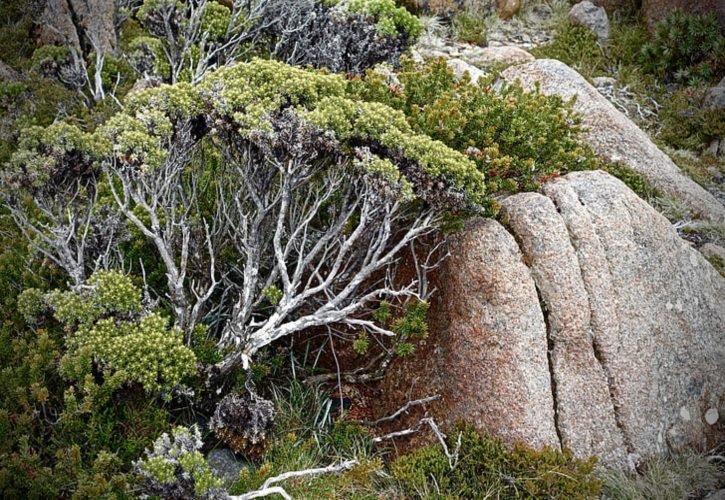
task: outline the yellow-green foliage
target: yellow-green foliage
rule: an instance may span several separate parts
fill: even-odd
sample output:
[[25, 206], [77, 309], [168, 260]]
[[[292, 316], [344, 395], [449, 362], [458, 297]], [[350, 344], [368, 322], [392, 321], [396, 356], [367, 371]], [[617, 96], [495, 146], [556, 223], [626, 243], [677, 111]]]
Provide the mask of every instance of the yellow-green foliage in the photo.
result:
[[239, 133], [247, 137], [252, 130], [272, 133], [271, 116], [283, 109], [293, 109], [304, 119], [334, 133], [343, 146], [351, 142], [383, 146], [394, 161], [379, 154], [362, 163], [368, 168], [402, 184], [404, 194], [410, 194], [410, 185], [396, 165], [400, 156], [414, 163], [430, 178], [444, 180], [474, 203], [483, 201], [484, 177], [471, 159], [440, 142], [412, 129], [402, 113], [380, 103], [363, 101], [346, 95], [348, 83], [342, 76], [297, 68], [278, 62], [255, 59], [247, 63], [221, 69], [211, 73], [197, 88], [185, 83], [163, 86], [134, 93], [127, 100], [125, 109], [112, 117], [92, 134], [86, 134], [76, 127], [60, 123], [47, 130], [35, 129], [28, 133], [13, 161], [31, 176], [43, 174], [43, 179], [69, 161], [68, 153], [80, 154], [83, 159], [115, 157], [117, 161], [145, 170], [162, 164], [168, 153], [168, 144], [180, 123], [205, 119], [205, 114], [232, 120], [238, 127]]
[[[189, 428], [177, 427], [173, 430], [171, 436], [165, 433], [156, 440], [152, 450], [147, 450], [147, 458], [139, 461], [137, 467], [143, 479], [142, 487], [147, 494], [157, 495], [162, 498], [175, 497], [183, 492], [187, 495], [197, 498], [216, 498], [221, 497], [212, 493], [221, 493], [220, 489], [223, 485], [223, 481], [215, 476], [207, 461], [199, 450], [202, 444], [200, 433], [196, 425]], [[193, 491], [185, 491], [190, 490], [193, 485]]]
[[529, 499], [552, 498], [583, 499], [597, 498], [602, 483], [593, 474], [595, 460], [577, 460], [570, 451], [559, 452], [548, 448], [541, 451], [535, 451], [519, 445], [509, 448], [496, 439], [478, 434], [468, 426], [450, 433], [452, 441], [461, 433], [461, 445], [458, 464], [452, 469], [439, 444], [431, 445], [414, 451], [395, 460], [391, 466], [393, 477], [398, 480], [406, 493], [414, 498], [525, 498]]
[[21, 186], [31, 189], [40, 188], [50, 181], [58, 183], [73, 180], [62, 178], [66, 175], [70, 176], [64, 169], [73, 168], [73, 174], [77, 177], [81, 176], [91, 163], [96, 160], [95, 150], [92, 138], [73, 125], [62, 122], [56, 122], [46, 127], [35, 126], [24, 130], [21, 135], [17, 152], [12, 156], [9, 166], [7, 179], [17, 186]]
[[404, 114], [380, 103], [360, 102], [340, 97], [323, 99], [313, 111], [303, 116], [310, 121], [324, 128], [333, 130], [343, 140], [358, 138], [378, 141], [391, 150], [399, 149], [405, 157], [417, 162], [427, 174], [434, 178], [442, 177], [453, 182], [455, 186], [463, 188], [472, 200], [479, 202], [483, 199], [483, 176], [477, 169], [475, 164], [464, 155], [427, 136], [414, 133], [406, 121]]
[[132, 66], [141, 73], [147, 73], [150, 75], [156, 75], [165, 79], [169, 79], [171, 69], [163, 51], [163, 45], [157, 38], [146, 36], [139, 36], [129, 42], [125, 54]]
[[141, 6], [136, 13], [137, 19], [144, 20], [151, 14], [162, 9], [171, 9], [184, 10], [184, 2], [177, 0], [144, 0]]
[[248, 63], [220, 69], [210, 74], [199, 86], [200, 93], [211, 102], [217, 112], [225, 116], [232, 116], [240, 126], [240, 130], [243, 134], [253, 129], [270, 129], [264, 117], [272, 112], [285, 106], [311, 107], [325, 97], [344, 95], [346, 82], [341, 76], [327, 74], [321, 71], [310, 71], [297, 68], [279, 62], [255, 59]]
[[211, 40], [219, 39], [223, 39], [227, 32], [231, 19], [231, 12], [228, 7], [216, 2], [208, 2], [201, 15], [201, 28], [202, 32], [207, 34]]
[[[105, 371], [116, 375], [117, 380], [138, 382], [148, 391], [157, 391], [174, 387], [195, 373], [195, 357], [192, 351], [184, 345], [182, 332], [175, 328], [169, 328], [167, 319], [156, 313], [142, 314], [141, 292], [132, 282], [130, 278], [117, 271], [101, 271], [94, 274], [80, 291], [52, 292], [47, 295], [47, 301], [54, 313], [54, 317], [63, 324], [68, 334], [67, 342], [68, 352], [60, 365], [64, 375], [71, 380], [82, 380], [90, 370], [92, 359]], [[37, 310], [37, 294], [26, 292], [21, 298], [21, 308], [25, 311]]]
[[408, 11], [405, 7], [397, 7], [395, 0], [350, 0], [344, 3], [339, 0], [325, 0], [325, 4], [329, 6], [334, 6], [340, 4], [349, 12], [356, 14], [362, 14], [370, 16], [376, 21], [377, 31], [382, 35], [394, 37], [398, 35], [403, 34], [412, 39], [418, 38], [423, 30], [423, 26], [419, 19]]

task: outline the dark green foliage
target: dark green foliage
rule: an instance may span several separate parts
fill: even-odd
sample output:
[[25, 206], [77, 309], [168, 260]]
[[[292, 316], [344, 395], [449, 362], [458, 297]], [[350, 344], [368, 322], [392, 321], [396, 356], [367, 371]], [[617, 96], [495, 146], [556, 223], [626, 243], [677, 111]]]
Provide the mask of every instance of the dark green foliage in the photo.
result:
[[605, 62], [604, 52], [598, 43], [597, 35], [590, 30], [579, 26], [573, 26], [570, 22], [566, 21], [557, 27], [552, 41], [545, 45], [532, 49], [531, 53], [538, 58], [557, 59], [572, 67], [587, 77], [596, 76], [604, 70]]
[[674, 92], [664, 103], [658, 115], [662, 126], [658, 138], [673, 148], [682, 149], [699, 150], [708, 145], [713, 140], [725, 137], [725, 112], [720, 109], [712, 109], [705, 106], [707, 90], [694, 88], [685, 88]]
[[[383, 102], [404, 112], [414, 129], [442, 142], [452, 148], [468, 155], [486, 177], [488, 192], [506, 191], [511, 192], [535, 190], [541, 182], [553, 175], [565, 173], [569, 171], [595, 168], [599, 164], [591, 150], [576, 141], [581, 130], [579, 117], [558, 97], [544, 95], [536, 91], [528, 92], [517, 84], [503, 84], [496, 92], [491, 88], [492, 80], [474, 85], [469, 82], [457, 82], [452, 72], [443, 59], [438, 59], [418, 68], [411, 62], [406, 63], [399, 75], [400, 87], [390, 87], [379, 73], [369, 72], [364, 81], [353, 82], [351, 90], [365, 99]], [[495, 203], [489, 199], [489, 208], [495, 212]]]
[[718, 272], [725, 278], [725, 261], [718, 255], [712, 255], [706, 258]]
[[613, 176], [618, 178], [641, 198], [645, 200], [650, 200], [660, 195], [660, 194], [643, 176], [624, 164], [620, 163], [609, 163], [602, 168]]
[[481, 17], [464, 12], [460, 12], [455, 14], [452, 20], [452, 29], [454, 30], [456, 39], [462, 42], [468, 43], [485, 47], [487, 39], [485, 22]]
[[168, 425], [168, 414], [163, 408], [147, 400], [142, 391], [126, 389], [111, 398], [91, 380], [87, 381], [82, 395], [64, 382], [57, 369], [63, 354], [63, 340], [55, 330], [38, 330], [14, 331], [6, 324], [0, 333], [0, 418], [0, 493], [3, 498], [55, 498], [73, 495], [77, 498], [100, 498], [106, 495], [124, 496], [130, 490], [127, 473], [131, 464], [154, 437]]
[[501, 441], [476, 433], [471, 427], [462, 427], [450, 434], [452, 442], [461, 433], [460, 459], [453, 469], [439, 444], [431, 445], [417, 450], [394, 461], [391, 467], [393, 477], [399, 481], [406, 494], [414, 498], [527, 498], [531, 499], [550, 498], [585, 499], [596, 498], [602, 484], [593, 474], [595, 459], [584, 461], [574, 458], [570, 451], [559, 452], [549, 449], [536, 451], [517, 445], [509, 449]]
[[33, 26], [30, 9], [28, 9], [28, 3], [24, 0], [4, 0], [0, 4], [0, 60], [16, 69], [21, 69], [27, 64], [28, 60], [34, 49], [34, 44], [30, 36], [30, 32]]
[[725, 71], [725, 39], [721, 33], [718, 22], [714, 15], [691, 15], [678, 10], [670, 14], [658, 23], [653, 40], [642, 48], [639, 60], [645, 70], [667, 80], [684, 83], [703, 82], [719, 79]]
[[[10, 241], [0, 241], [0, 284], [5, 291], [0, 300], [0, 470], [0, 498], [52, 498], [67, 497], [95, 499], [100, 498], [125, 498], [131, 495], [130, 476], [131, 462], [137, 459], [152, 440], [168, 427], [171, 418], [164, 406], [147, 395], [140, 387], [116, 387], [111, 376], [104, 381], [98, 372], [92, 371], [78, 384], [66, 380], [61, 374], [62, 359], [67, 355], [65, 334], [46, 314], [44, 319], [38, 319], [45, 309], [42, 293], [24, 292], [22, 301], [17, 299], [18, 291], [25, 287], [53, 288], [61, 277], [51, 272], [33, 274], [24, 263], [24, 248], [18, 235], [4, 228], [2, 234], [16, 236]], [[25, 326], [23, 316], [34, 317], [34, 324]]]

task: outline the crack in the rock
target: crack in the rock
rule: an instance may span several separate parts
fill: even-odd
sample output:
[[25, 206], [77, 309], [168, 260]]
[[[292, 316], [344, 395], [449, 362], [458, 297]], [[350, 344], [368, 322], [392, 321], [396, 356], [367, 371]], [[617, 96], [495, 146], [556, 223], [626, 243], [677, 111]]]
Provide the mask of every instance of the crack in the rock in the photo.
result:
[[[604, 351], [597, 338], [593, 327], [591, 343], [593, 354], [606, 378], [615, 424], [621, 435], [623, 444], [626, 448], [628, 453], [634, 453], [634, 447], [627, 431], [620, 412], [621, 404], [617, 395], [617, 389], [615, 381], [607, 362]], [[596, 314], [595, 309], [592, 304], [591, 293], [587, 286], [587, 282], [584, 277], [584, 271], [580, 257], [579, 248], [576, 239], [570, 230], [568, 222], [564, 216], [556, 200], [551, 199], [564, 222], [571, 245], [575, 251], [581, 279], [587, 296], [587, 302], [589, 306], [590, 327], [594, 326]], [[610, 277], [611, 275], [611, 263], [602, 243], [599, 235], [590, 220], [592, 231], [597, 240], [607, 266]], [[586, 204], [581, 200], [579, 193], [572, 189], [577, 197], [578, 203], [586, 209]]]
[[549, 320], [549, 311], [538, 286], [535, 282], [535, 288], [544, 320], [547, 345], [547, 360], [553, 404], [554, 427], [559, 442], [560, 448], [564, 449], [564, 443], [561, 432], [559, 422], [557, 385], [554, 370], [552, 355], [554, 347], [554, 342], [551, 336], [551, 330]]
[[544, 321], [547, 349], [546, 354], [553, 405], [553, 412], [554, 428], [559, 444], [560, 449], [564, 449], [564, 442], [560, 428], [559, 415], [559, 399], [557, 395], [557, 386], [554, 369], [552, 354], [554, 347], [554, 342], [551, 333], [548, 308], [537, 283], [535, 274], [531, 268], [532, 267], [531, 256], [527, 255], [519, 235], [508, 226], [505, 221], [499, 219], [502, 224], [512, 236], [518, 247], [522, 257], [522, 262], [529, 270], [533, 282]]
[[634, 447], [629, 437], [624, 423], [621, 416], [620, 411], [621, 406], [616, 395], [616, 384], [607, 364], [600, 345], [596, 338], [592, 338], [592, 348], [594, 356], [605, 375], [607, 382], [615, 423], [622, 437], [623, 443], [630, 454], [635, 452]]

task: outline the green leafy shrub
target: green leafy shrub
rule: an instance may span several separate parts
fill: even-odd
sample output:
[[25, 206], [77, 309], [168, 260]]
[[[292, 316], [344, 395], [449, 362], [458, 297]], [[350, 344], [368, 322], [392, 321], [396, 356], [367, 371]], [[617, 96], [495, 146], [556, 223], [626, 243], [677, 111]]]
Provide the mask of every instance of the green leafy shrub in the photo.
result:
[[606, 62], [604, 50], [599, 46], [597, 35], [589, 29], [578, 26], [573, 26], [568, 20], [561, 23], [555, 31], [553, 40], [547, 44], [532, 49], [531, 53], [537, 58], [557, 59], [574, 68], [586, 77], [592, 77], [604, 71]]
[[455, 432], [461, 434], [460, 459], [453, 469], [438, 443], [422, 448], [396, 459], [391, 466], [392, 476], [401, 483], [404, 492], [414, 498], [427, 498], [426, 491], [432, 496], [450, 498], [553, 498], [586, 499], [597, 497], [602, 483], [593, 474], [595, 459], [584, 461], [575, 459], [570, 451], [559, 452], [548, 448], [541, 451], [535, 451], [516, 444], [511, 450], [498, 440], [477, 433], [469, 427], [462, 427]]
[[[91, 371], [91, 359], [117, 382], [130, 381], [139, 382], [147, 391], [156, 391], [173, 388], [195, 373], [195, 357], [192, 351], [184, 345], [182, 331], [168, 327], [168, 320], [156, 313], [142, 313], [141, 291], [135, 287], [130, 279], [117, 271], [99, 271], [89, 278], [87, 285], [78, 291], [52, 292], [46, 296], [47, 304], [52, 308], [54, 316], [63, 325], [69, 335], [67, 340], [68, 352], [61, 361], [61, 371], [69, 380], [82, 381]], [[36, 292], [24, 292], [20, 308], [25, 312], [38, 310], [38, 297]]]
[[0, 329], [0, 450], [0, 495], [4, 498], [123, 498], [131, 493], [131, 460], [137, 458], [145, 446], [168, 425], [169, 416], [166, 410], [156, 402], [149, 401], [143, 391], [125, 388], [110, 394], [89, 375], [78, 390], [60, 375], [59, 367], [65, 354], [63, 335], [57, 328], [31, 330], [6, 321]]
[[[374, 18], [379, 32], [383, 35], [394, 36], [400, 34], [404, 34], [411, 39], [415, 39], [419, 37], [422, 32], [423, 27], [418, 18], [409, 12], [406, 8], [397, 6], [395, 0], [351, 0], [345, 4], [345, 8], [352, 13], [359, 13], [368, 15]], [[328, 5], [335, 5], [341, 2], [338, 0], [327, 1]]]
[[677, 10], [667, 16], [658, 23], [653, 40], [642, 48], [639, 61], [646, 70], [668, 80], [684, 83], [704, 82], [717, 79], [722, 76], [725, 66], [725, 37], [721, 34], [718, 22], [714, 15], [693, 15]]
[[626, 165], [621, 163], [609, 163], [602, 168], [613, 176], [618, 178], [641, 198], [644, 200], [651, 200], [661, 194], [643, 176]]
[[487, 39], [486, 32], [487, 27], [483, 18], [464, 11], [456, 13], [452, 20], [452, 28], [455, 38], [459, 41], [485, 47]]
[[690, 88], [676, 90], [663, 104], [658, 114], [662, 126], [657, 137], [671, 147], [679, 149], [701, 150], [713, 140], [725, 137], [725, 114], [719, 109], [708, 108], [705, 103], [707, 93], [706, 89]]

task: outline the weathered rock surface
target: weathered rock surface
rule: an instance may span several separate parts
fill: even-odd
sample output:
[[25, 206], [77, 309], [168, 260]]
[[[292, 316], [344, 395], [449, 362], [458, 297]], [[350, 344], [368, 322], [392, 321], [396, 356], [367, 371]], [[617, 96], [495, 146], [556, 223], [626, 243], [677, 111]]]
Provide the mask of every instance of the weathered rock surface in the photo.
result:
[[460, 59], [454, 58], [446, 61], [449, 67], [452, 69], [456, 79], [460, 80], [464, 77], [464, 73], [468, 73], [472, 83], [477, 83], [480, 78], [484, 78], [487, 76], [485, 72], [474, 66]]
[[[487, 432], [538, 447], [564, 445], [583, 458], [596, 453], [605, 465], [628, 469], [638, 460], [688, 446], [706, 448], [725, 438], [725, 378], [725, 281], [700, 253], [681, 240], [668, 221], [616, 179], [603, 172], [575, 172], [543, 186], [542, 193], [523, 193], [504, 200], [501, 218], [507, 229], [492, 220], [470, 222], [465, 230], [450, 239], [451, 255], [435, 280], [440, 292], [431, 303], [431, 338], [410, 358], [394, 362], [383, 385], [383, 393], [398, 396], [391, 409], [409, 399], [440, 393], [443, 400], [429, 405], [428, 412], [446, 425], [464, 419]], [[415, 380], [404, 379], [406, 373], [415, 373]]]
[[585, 0], [574, 5], [570, 11], [568, 17], [572, 25], [586, 28], [596, 34], [600, 45], [605, 45], [609, 38], [610, 29], [608, 17], [604, 7], [598, 6], [587, 0]]
[[646, 134], [619, 111], [578, 73], [560, 61], [542, 59], [525, 64], [509, 67], [501, 75], [507, 81], [520, 81], [524, 87], [532, 90], [539, 81], [541, 92], [548, 95], [560, 95], [565, 101], [577, 96], [573, 106], [582, 116], [582, 123], [588, 130], [582, 138], [601, 156], [612, 161], [620, 161], [641, 174], [658, 189], [681, 200], [695, 215], [717, 224], [725, 224], [725, 207], [711, 194], [683, 173], [666, 154], [655, 145]]
[[[533, 278], [512, 235], [494, 220], [476, 220], [449, 241], [451, 255], [437, 277], [440, 293], [435, 296], [430, 316], [434, 342], [419, 349], [415, 358], [403, 358], [391, 367], [387, 381], [394, 384], [382, 392], [405, 398], [412, 384], [415, 398], [441, 392], [444, 400], [435, 406], [437, 419], [445, 426], [452, 426], [461, 418], [481, 429], [489, 429], [510, 442], [521, 441], [538, 447], [549, 446], [559, 447], [554, 421], [554, 406], [548, 366], [546, 328]], [[416, 380], [398, 385], [407, 374], [415, 374]]]
[[705, 243], [699, 250], [706, 258], [710, 258], [715, 257], [721, 259], [725, 263], [725, 248], [715, 244], [711, 243]]
[[465, 63], [479, 67], [494, 67], [498, 69], [502, 66], [506, 66], [530, 62], [535, 59], [531, 54], [520, 48], [512, 46], [481, 47], [468, 44], [452, 42], [440, 38], [430, 37], [419, 42], [416, 48], [416, 53], [421, 56], [430, 57], [443, 57], [447, 59], [457, 59]]
[[509, 46], [504, 46], [500, 47], [486, 47], [468, 55], [467, 59], [470, 63], [478, 66], [515, 65], [533, 61], [535, 58], [528, 52], [517, 47]]
[[20, 80], [20, 74], [15, 70], [11, 67], [4, 63], [5, 62], [0, 61], [0, 82], [14, 82]]
[[114, 22], [116, 7], [116, 0], [45, 0], [44, 9], [39, 20], [39, 43], [44, 44], [70, 44], [77, 47], [81, 45], [80, 37], [85, 36], [91, 44], [96, 49], [103, 53], [110, 53], [115, 51], [117, 44], [117, 35]]
[[562, 443], [583, 456], [597, 455], [604, 463], [625, 464], [626, 458], [623, 436], [618, 429], [605, 367], [598, 362], [593, 343], [592, 314], [582, 268], [570, 239], [565, 222], [551, 199], [537, 193], [525, 193], [505, 199], [501, 216], [516, 238], [529, 265], [547, 313], [548, 336], [550, 348], [551, 375], [555, 393], [555, 410]]
[[709, 89], [705, 97], [705, 107], [709, 109], [714, 109], [721, 110], [725, 111], [725, 76], [718, 84], [718, 85]]

